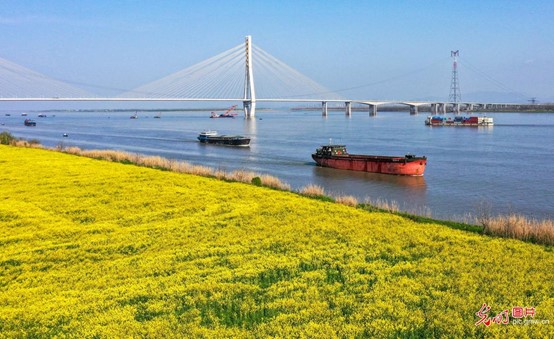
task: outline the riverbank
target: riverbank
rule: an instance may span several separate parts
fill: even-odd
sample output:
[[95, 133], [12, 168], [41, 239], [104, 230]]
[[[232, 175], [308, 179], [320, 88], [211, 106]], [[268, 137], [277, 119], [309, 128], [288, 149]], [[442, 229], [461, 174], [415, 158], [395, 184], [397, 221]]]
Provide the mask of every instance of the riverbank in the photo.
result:
[[[0, 296], [2, 331], [7, 336], [153, 336], [288, 337], [311, 336], [337, 337], [442, 336], [452, 337], [471, 336], [548, 336], [554, 316], [550, 291], [554, 286], [554, 255], [551, 247], [497, 238], [449, 228], [431, 221], [417, 222], [391, 213], [372, 212], [320, 199], [305, 198], [295, 193], [247, 184], [76, 156], [48, 150], [0, 145], [2, 203], [0, 207], [0, 264]], [[485, 302], [491, 308], [487, 315], [492, 317], [514, 307], [532, 307], [537, 324], [519, 327], [511, 316], [507, 324], [475, 325], [481, 319], [475, 315]]]
[[[490, 202], [482, 202], [474, 214], [467, 214], [462, 222], [449, 220], [439, 220], [432, 218], [429, 210], [420, 210], [412, 209], [408, 212], [400, 210], [396, 202], [380, 198], [374, 199], [366, 198], [361, 204], [356, 197], [349, 195], [329, 195], [321, 186], [310, 184], [294, 191], [304, 196], [326, 201], [330, 201], [371, 211], [387, 212], [409, 218], [415, 221], [429, 221], [437, 223], [456, 229], [470, 230], [474, 232], [503, 237], [517, 239], [540, 244], [554, 245], [554, 221], [549, 219], [531, 219], [524, 216], [512, 213], [507, 215], [492, 215]], [[266, 174], [261, 174], [242, 169], [229, 172], [200, 165], [194, 165], [187, 162], [172, 160], [158, 156], [151, 156], [112, 150], [83, 150], [78, 147], [66, 147], [61, 144], [52, 150], [80, 156], [146, 167], [219, 179], [227, 181], [248, 183], [285, 191], [293, 191], [290, 185], [276, 177]], [[1, 132], [0, 137], [0, 144], [11, 145], [22, 147], [44, 148], [38, 140], [17, 139], [7, 132]]]

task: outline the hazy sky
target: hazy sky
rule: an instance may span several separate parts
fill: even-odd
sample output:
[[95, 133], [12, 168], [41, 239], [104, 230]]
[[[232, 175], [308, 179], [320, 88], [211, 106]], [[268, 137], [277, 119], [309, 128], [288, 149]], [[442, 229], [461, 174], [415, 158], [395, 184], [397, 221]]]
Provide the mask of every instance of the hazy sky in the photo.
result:
[[459, 76], [462, 98], [484, 92], [512, 93], [515, 102], [536, 96], [541, 102], [554, 100], [554, 0], [398, 1], [308, 1], [296, 0], [178, 1], [58, 0], [42, 1], [0, 0], [0, 57], [57, 79], [97, 86], [86, 89], [99, 93], [107, 93], [106, 88], [131, 89], [187, 67], [242, 43], [246, 35], [251, 35], [254, 43], [277, 58], [332, 90], [355, 88], [341, 93], [348, 97], [382, 99], [448, 99], [451, 76], [450, 50], [460, 50]]

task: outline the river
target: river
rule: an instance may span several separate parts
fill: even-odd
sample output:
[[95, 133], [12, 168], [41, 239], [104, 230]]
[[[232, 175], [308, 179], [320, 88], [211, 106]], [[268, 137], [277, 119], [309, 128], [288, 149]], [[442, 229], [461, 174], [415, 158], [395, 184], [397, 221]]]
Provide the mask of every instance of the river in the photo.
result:
[[[328, 117], [322, 117], [320, 111], [260, 110], [255, 118], [246, 120], [241, 116], [231, 119], [209, 119], [210, 112], [188, 111], [163, 112], [160, 119], [153, 118], [156, 112], [138, 112], [138, 119], [128, 119], [135, 112], [47, 112], [45, 118], [39, 118], [37, 112], [29, 112], [28, 116], [37, 122], [37, 127], [25, 127], [20, 112], [0, 113], [0, 131], [5, 129], [17, 137], [37, 139], [45, 146], [76, 146], [87, 149], [114, 149], [166, 157], [226, 170], [245, 169], [276, 176], [296, 189], [309, 184], [317, 184], [333, 195], [353, 195], [360, 201], [370, 198], [396, 202], [403, 211], [430, 213], [435, 218], [460, 220], [469, 215], [475, 216], [484, 207], [492, 209], [493, 214], [515, 213], [538, 219], [553, 219], [554, 212], [554, 114], [542, 113], [486, 113], [496, 121], [494, 127], [430, 127], [423, 125], [427, 114], [411, 115], [406, 112], [379, 112], [377, 116], [370, 117], [367, 112], [353, 112], [350, 118], [342, 112], [330, 111]], [[347, 171], [316, 167], [310, 155], [320, 144], [328, 144], [330, 140], [334, 143], [346, 144], [350, 153], [385, 155], [423, 154], [429, 159], [424, 177], [407, 177]], [[250, 148], [237, 148], [200, 144], [196, 138], [199, 132], [206, 129], [217, 130], [221, 134], [240, 134], [252, 137]]]

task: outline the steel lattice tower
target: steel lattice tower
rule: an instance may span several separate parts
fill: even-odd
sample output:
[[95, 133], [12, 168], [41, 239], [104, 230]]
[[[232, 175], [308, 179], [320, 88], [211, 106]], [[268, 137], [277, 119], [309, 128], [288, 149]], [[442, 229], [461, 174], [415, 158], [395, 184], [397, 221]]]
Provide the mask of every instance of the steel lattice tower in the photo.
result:
[[450, 88], [449, 101], [453, 103], [457, 103], [461, 101], [461, 94], [459, 86], [457, 68], [457, 58], [459, 55], [459, 50], [455, 50], [457, 51], [451, 51], [451, 57], [453, 58], [452, 75], [451, 84]]

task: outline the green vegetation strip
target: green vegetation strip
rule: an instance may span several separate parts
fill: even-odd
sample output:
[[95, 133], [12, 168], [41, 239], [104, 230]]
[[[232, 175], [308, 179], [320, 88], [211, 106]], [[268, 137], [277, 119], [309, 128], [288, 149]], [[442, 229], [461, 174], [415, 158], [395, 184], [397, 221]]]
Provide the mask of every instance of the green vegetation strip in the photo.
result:
[[[417, 222], [398, 215], [360, 209], [254, 185], [102, 161], [45, 150], [0, 145], [0, 334], [10, 337], [41, 337], [60, 336], [83, 337], [273, 337], [549, 337], [554, 323], [554, 255], [552, 248], [508, 239], [494, 238], [451, 228], [423, 219]], [[537, 324], [517, 325], [512, 317], [509, 324], [475, 325], [483, 302], [491, 307], [487, 314], [491, 317], [514, 307], [533, 307]]]

